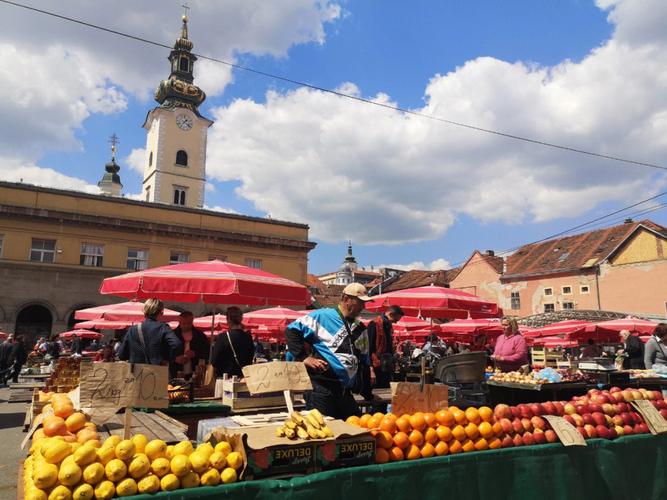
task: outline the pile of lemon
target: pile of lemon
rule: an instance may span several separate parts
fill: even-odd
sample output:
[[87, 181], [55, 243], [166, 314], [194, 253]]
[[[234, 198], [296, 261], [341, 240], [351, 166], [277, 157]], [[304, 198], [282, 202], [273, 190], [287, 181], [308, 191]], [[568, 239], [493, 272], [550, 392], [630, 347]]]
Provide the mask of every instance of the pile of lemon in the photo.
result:
[[102, 500], [138, 494], [214, 485], [236, 482], [243, 463], [242, 455], [232, 450], [228, 442], [220, 442], [214, 447], [209, 443], [200, 444], [195, 450], [190, 440], [169, 446], [162, 440], [148, 441], [144, 435], [138, 434], [126, 441], [117, 436], [111, 436], [99, 446], [99, 441], [84, 444], [67, 442], [60, 436], [43, 438], [33, 441], [29, 455], [24, 464], [24, 500]]

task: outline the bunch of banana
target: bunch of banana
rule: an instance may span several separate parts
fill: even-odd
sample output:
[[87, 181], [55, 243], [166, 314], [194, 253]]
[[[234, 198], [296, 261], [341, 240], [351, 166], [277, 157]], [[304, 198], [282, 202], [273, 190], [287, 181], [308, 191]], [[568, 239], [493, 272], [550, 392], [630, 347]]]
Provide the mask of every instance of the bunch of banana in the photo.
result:
[[313, 409], [307, 414], [303, 416], [297, 412], [292, 412], [281, 427], [276, 428], [276, 437], [286, 437], [290, 439], [323, 439], [333, 437], [333, 433], [329, 427], [325, 424], [324, 417], [317, 409]]

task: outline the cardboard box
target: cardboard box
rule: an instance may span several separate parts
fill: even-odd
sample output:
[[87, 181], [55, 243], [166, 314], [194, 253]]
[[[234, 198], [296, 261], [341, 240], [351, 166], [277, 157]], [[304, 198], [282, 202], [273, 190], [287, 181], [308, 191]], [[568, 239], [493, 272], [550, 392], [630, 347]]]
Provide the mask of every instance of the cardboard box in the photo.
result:
[[318, 443], [316, 446], [315, 458], [317, 471], [329, 470], [338, 468], [359, 466], [373, 464], [375, 461], [376, 441], [374, 437], [369, 434], [364, 434], [354, 437], [341, 437], [332, 442]]
[[235, 410], [254, 408], [280, 407], [285, 406], [284, 394], [279, 392], [251, 395], [246, 384], [242, 382], [235, 382], [231, 380], [222, 380], [222, 403], [230, 407]]

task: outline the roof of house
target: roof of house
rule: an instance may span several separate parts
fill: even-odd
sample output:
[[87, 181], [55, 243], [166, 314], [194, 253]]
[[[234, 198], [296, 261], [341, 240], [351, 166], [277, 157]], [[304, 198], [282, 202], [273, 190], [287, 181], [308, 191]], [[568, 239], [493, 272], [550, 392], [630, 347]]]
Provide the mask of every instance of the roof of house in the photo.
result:
[[570, 236], [550, 240], [544, 242], [525, 245], [506, 258], [506, 268], [503, 279], [514, 277], [550, 274], [575, 270], [592, 267], [606, 260], [637, 230], [642, 227], [654, 232], [667, 239], [667, 228], [654, 223], [650, 219], [637, 222], [629, 222], [619, 225]]
[[325, 285], [316, 275], [308, 274], [307, 277], [307, 285], [311, 291], [312, 296], [315, 306], [320, 307], [332, 307], [338, 304], [343, 290], [345, 287], [342, 285]]
[[[479, 250], [475, 250], [468, 259], [463, 265], [457, 268], [450, 270], [452, 273], [449, 277], [449, 281], [454, 280], [463, 269], [468, 265], [475, 255], [479, 255], [482, 261], [484, 261], [490, 265], [497, 274], [502, 275], [504, 270], [504, 258], [499, 256], [494, 255], [488, 251], [484, 253], [480, 252]], [[456, 271], [455, 273], [452, 271]]]
[[449, 270], [412, 270], [407, 272], [385, 287], [384, 286], [382, 292], [384, 293], [411, 288], [430, 285], [443, 286], [447, 286], [451, 280], [460, 270], [460, 268], [454, 268]]

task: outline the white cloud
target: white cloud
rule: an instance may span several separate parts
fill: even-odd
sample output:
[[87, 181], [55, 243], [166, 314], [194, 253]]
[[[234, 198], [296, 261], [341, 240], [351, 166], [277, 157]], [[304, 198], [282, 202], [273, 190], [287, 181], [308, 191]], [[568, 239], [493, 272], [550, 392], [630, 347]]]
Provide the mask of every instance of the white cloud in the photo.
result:
[[0, 180], [12, 182], [18, 182], [22, 183], [48, 187], [52, 187], [56, 186], [60, 189], [66, 189], [96, 194], [100, 193], [98, 186], [90, 184], [82, 179], [65, 175], [50, 168], [41, 168], [35, 165], [25, 164], [21, 160], [11, 159], [3, 159], [0, 171]]
[[[256, 208], [281, 219], [307, 222], [314, 237], [334, 242], [350, 237], [356, 242], [393, 244], [441, 238], [460, 213], [485, 222], [539, 222], [578, 215], [605, 201], [632, 201], [657, 193], [667, 178], [653, 170], [533, 145], [367, 105], [302, 87], [284, 94], [268, 92], [264, 104], [244, 99], [214, 110], [215, 124], [210, 132], [208, 176], [221, 181], [239, 180], [238, 194], [253, 202]], [[424, 87], [425, 106], [414, 111], [475, 125], [603, 153], [661, 163], [667, 155], [667, 33], [667, 1], [640, 2], [600, 0], [616, 27], [614, 36], [579, 62], [565, 61], [551, 68], [481, 56], [444, 75], [435, 75]], [[340, 86], [356, 96], [362, 93], [352, 82]], [[392, 102], [388, 96], [380, 94], [370, 98], [383, 103]]]
[[145, 167], [145, 158], [146, 152], [145, 148], [134, 148], [130, 153], [125, 159], [126, 165], [130, 167], [130, 169], [138, 173], [143, 175]]
[[207, 182], [205, 184], [205, 191], [207, 192], [211, 192], [211, 193], [216, 191], [216, 187], [213, 183]]
[[385, 264], [373, 267], [378, 269], [383, 268], [388, 268], [402, 270], [406, 271], [413, 270], [445, 270], [450, 269], [451, 266], [450, 262], [443, 258], [439, 258], [429, 263], [428, 264], [422, 261], [417, 261], [407, 264]]
[[213, 206], [204, 205], [204, 209], [207, 210], [215, 211], [225, 213], [234, 214], [238, 214], [240, 213], [235, 210], [230, 208], [217, 205]]

